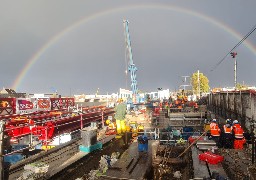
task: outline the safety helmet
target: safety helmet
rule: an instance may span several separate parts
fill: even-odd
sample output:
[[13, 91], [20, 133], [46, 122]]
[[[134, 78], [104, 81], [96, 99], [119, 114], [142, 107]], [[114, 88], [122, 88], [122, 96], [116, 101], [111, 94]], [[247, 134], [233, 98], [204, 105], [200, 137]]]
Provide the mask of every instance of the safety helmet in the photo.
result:
[[226, 123], [230, 123], [231, 121], [232, 120], [228, 119], [227, 118]]
[[212, 122], [216, 122], [216, 119], [212, 119]]
[[107, 126], [109, 124], [110, 124], [111, 121], [108, 119], [106, 121]]
[[238, 120], [234, 120], [233, 122], [234, 124], [238, 123]]

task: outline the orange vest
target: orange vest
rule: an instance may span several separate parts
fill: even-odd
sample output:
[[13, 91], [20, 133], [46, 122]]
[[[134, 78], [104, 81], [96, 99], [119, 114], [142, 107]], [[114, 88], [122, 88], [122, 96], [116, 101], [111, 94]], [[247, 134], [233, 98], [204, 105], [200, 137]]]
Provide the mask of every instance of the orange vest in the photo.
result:
[[214, 122], [213, 121], [210, 125], [210, 131], [212, 136], [220, 136], [220, 130], [218, 124]]
[[231, 134], [232, 132], [232, 127], [231, 126], [227, 127], [226, 125], [223, 126], [224, 132], [224, 133], [228, 133]]
[[244, 132], [240, 124], [234, 124], [233, 126], [235, 137], [235, 138], [242, 139], [244, 137], [243, 134]]

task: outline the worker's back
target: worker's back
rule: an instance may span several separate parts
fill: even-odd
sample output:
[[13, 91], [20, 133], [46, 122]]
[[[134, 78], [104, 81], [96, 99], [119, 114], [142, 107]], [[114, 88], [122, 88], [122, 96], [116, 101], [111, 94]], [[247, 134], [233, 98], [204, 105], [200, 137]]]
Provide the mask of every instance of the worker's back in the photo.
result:
[[126, 104], [125, 103], [122, 103], [118, 104], [115, 108], [116, 113], [115, 114], [115, 119], [121, 120], [125, 119], [126, 111]]

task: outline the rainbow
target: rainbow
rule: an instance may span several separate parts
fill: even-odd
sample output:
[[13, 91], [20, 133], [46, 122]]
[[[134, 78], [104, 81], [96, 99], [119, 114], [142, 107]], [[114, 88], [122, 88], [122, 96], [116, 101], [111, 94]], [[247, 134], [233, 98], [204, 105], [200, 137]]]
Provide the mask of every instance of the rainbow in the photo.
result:
[[[73, 30], [86, 23], [97, 18], [108, 15], [114, 13], [116, 13], [124, 11], [142, 9], [155, 9], [168, 10], [193, 16], [194, 17], [201, 19], [223, 30], [230, 34], [239, 41], [244, 37], [241, 35], [236, 31], [227, 25], [220, 21], [216, 19], [189, 9], [172, 5], [160, 4], [142, 4], [140, 5], [134, 5], [122, 7], [118, 7], [113, 9], [111, 9], [104, 11], [98, 12], [89, 16], [80, 19], [60, 32], [55, 35], [36, 52], [27, 62], [18, 75], [13, 83], [12, 87], [15, 91], [18, 88], [22, 81], [26, 76], [26, 75], [29, 71], [29, 70], [40, 58], [48, 49], [62, 38]], [[250, 51], [256, 55], [256, 48], [248, 41], [244, 41], [244, 46], [246, 46]]]

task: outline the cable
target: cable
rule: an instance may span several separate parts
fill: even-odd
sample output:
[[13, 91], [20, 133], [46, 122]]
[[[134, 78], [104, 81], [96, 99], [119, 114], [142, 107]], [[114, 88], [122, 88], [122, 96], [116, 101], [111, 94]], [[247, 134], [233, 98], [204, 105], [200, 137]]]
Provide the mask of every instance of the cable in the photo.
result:
[[242, 44], [243, 41], [247, 39], [247, 37], [249, 37], [256, 29], [256, 23], [254, 26], [250, 31], [250, 32], [245, 35], [242, 39], [243, 40], [241, 40], [227, 53], [214, 67], [211, 71], [212, 71], [218, 67], [225, 59], [231, 52], [241, 44]]

